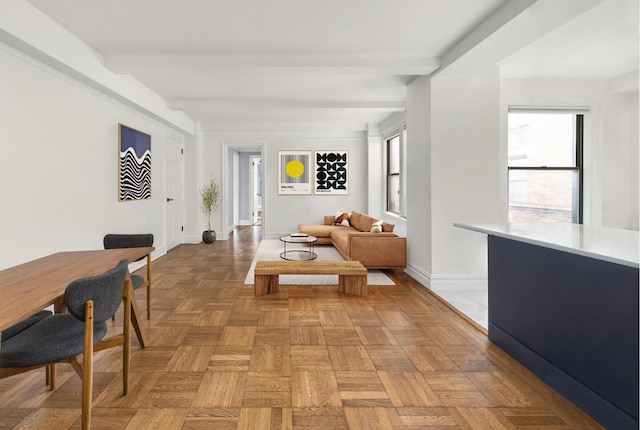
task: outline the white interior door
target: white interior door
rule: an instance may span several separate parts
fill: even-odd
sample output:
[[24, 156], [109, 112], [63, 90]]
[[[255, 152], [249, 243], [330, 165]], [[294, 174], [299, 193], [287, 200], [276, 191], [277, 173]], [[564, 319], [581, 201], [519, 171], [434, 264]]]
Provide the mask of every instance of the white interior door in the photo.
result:
[[183, 214], [183, 157], [181, 144], [177, 139], [172, 136], [166, 135], [166, 162], [165, 166], [166, 172], [166, 219], [167, 251], [182, 243], [183, 231], [182, 212]]
[[250, 176], [250, 189], [251, 203], [252, 225], [256, 225], [261, 221], [262, 215], [262, 161], [260, 156], [252, 156], [250, 160], [251, 161]]
[[234, 151], [233, 154], [233, 191], [233, 226], [234, 228], [240, 224], [240, 220], [239, 187], [239, 168], [240, 164], [239, 159], [239, 155], [237, 151]]

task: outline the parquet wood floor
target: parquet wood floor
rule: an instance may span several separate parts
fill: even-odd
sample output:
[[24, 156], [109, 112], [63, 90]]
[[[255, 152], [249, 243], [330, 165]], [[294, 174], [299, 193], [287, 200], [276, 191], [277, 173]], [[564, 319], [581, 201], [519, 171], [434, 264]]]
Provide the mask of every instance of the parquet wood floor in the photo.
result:
[[[133, 340], [129, 395], [122, 396], [120, 351], [116, 348], [96, 353], [93, 413], [94, 429], [373, 429], [596, 429], [600, 426], [488, 341], [486, 335], [460, 317], [404, 273], [389, 273], [398, 285], [370, 287], [368, 298], [338, 295], [335, 286], [282, 287], [278, 294], [254, 298], [253, 287], [242, 284], [258, 245], [259, 226], [237, 229], [229, 240], [207, 245], [182, 245], [153, 263], [152, 321], [144, 320], [148, 347], [142, 350]], [[0, 380], [0, 428], [80, 429], [80, 380], [68, 366], [58, 365], [58, 388], [52, 392], [45, 391], [43, 370]], [[137, 291], [139, 304], [144, 309], [144, 291]]]

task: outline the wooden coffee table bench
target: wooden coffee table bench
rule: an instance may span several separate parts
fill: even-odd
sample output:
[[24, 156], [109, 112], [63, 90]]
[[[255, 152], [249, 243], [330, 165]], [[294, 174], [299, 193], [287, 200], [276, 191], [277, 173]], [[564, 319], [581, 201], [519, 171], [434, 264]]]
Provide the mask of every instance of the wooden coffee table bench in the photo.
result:
[[260, 260], [256, 262], [254, 273], [254, 293], [256, 297], [272, 293], [277, 293], [279, 289], [279, 275], [339, 275], [338, 292], [363, 297], [367, 297], [367, 269], [358, 261], [282, 261]]

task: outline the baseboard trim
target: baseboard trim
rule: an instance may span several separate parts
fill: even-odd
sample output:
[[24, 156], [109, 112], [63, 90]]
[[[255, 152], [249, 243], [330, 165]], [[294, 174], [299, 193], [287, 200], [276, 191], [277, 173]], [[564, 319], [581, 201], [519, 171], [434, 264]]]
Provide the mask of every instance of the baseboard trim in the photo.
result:
[[592, 417], [606, 428], [625, 430], [638, 429], [638, 421], [590, 389], [558, 367], [545, 359], [496, 325], [489, 322], [489, 339], [504, 351], [579, 408]]
[[197, 244], [201, 242], [202, 241], [202, 237], [200, 236], [184, 236], [183, 243], [188, 244]]
[[473, 290], [486, 290], [488, 287], [488, 279], [486, 275], [436, 275], [438, 276], [431, 275], [431, 290], [450, 291]]
[[428, 289], [432, 288], [431, 287], [431, 275], [425, 271], [421, 268], [409, 262], [407, 268], [405, 269], [405, 273], [421, 284], [423, 286]]

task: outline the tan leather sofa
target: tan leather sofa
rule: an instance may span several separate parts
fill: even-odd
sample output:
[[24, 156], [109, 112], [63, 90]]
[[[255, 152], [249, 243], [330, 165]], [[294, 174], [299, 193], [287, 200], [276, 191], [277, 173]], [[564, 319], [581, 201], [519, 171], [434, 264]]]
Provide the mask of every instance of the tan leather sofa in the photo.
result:
[[[314, 236], [318, 238], [317, 244], [332, 244], [342, 255], [346, 260], [360, 261], [366, 268], [405, 268], [407, 264], [407, 255], [406, 238], [393, 233], [394, 224], [382, 222], [365, 214], [353, 211], [349, 219], [349, 225], [336, 225], [336, 216], [324, 216], [324, 224], [299, 224], [298, 232]], [[372, 232], [372, 226], [377, 223], [381, 228], [382, 232]]]

